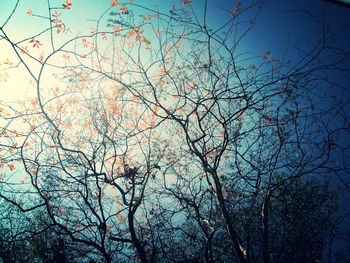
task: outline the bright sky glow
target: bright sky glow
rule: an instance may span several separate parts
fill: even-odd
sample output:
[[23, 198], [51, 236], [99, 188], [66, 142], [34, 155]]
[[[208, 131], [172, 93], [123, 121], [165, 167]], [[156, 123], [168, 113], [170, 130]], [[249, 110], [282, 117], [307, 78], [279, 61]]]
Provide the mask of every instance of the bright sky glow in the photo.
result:
[[[333, 103], [338, 91], [345, 82], [331, 73], [319, 61], [331, 62], [338, 57], [320, 45], [320, 36], [328, 36], [336, 26], [316, 19], [307, 12], [317, 1], [267, 1], [263, 8], [255, 4], [244, 6], [237, 1], [195, 0], [170, 1], [112, 0], [5, 0], [0, 2], [0, 168], [1, 191], [15, 199], [6, 202], [27, 206], [38, 202], [78, 236], [87, 233], [88, 240], [93, 236], [104, 244], [106, 235], [129, 237], [130, 224], [136, 221], [141, 229], [147, 225], [147, 215], [158, 206], [168, 209], [168, 204], [175, 201], [172, 190], [196, 199], [197, 193], [207, 200], [201, 209], [210, 211], [210, 215], [198, 216], [197, 221], [212, 221], [214, 227], [222, 216], [228, 226], [232, 225], [229, 213], [224, 214], [226, 203], [236, 205], [234, 198], [267, 202], [269, 193], [282, 185], [281, 181], [293, 180], [298, 176], [322, 174], [325, 165], [338, 158], [338, 148], [329, 156], [342, 118]], [[182, 210], [169, 217], [170, 224], [180, 224], [186, 219]], [[235, 236], [233, 228], [227, 227], [230, 237]], [[244, 254], [242, 245], [235, 247]], [[21, 194], [29, 188], [33, 193]], [[335, 102], [343, 109], [340, 99]], [[334, 64], [343, 66], [343, 61]], [[325, 91], [331, 94], [323, 97]]]

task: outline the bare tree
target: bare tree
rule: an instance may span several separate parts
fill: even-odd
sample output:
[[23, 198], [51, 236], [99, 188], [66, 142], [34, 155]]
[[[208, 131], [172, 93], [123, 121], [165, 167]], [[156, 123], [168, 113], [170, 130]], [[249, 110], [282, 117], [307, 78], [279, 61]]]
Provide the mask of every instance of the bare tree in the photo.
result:
[[[46, 14], [36, 14], [28, 9], [27, 14], [46, 23], [42, 30], [22, 39], [13, 38], [9, 24], [14, 20], [20, 1], [16, 2], [12, 11], [0, 28], [1, 43], [11, 49], [15, 61], [6, 61], [5, 74], [14, 67], [26, 71], [35, 92], [31, 100], [1, 104], [1, 155], [0, 164], [5, 171], [2, 176], [0, 197], [20, 212], [26, 214], [45, 213], [53, 229], [88, 251], [95, 259], [102, 258], [107, 262], [139, 260], [143, 262], [256, 262], [277, 262], [301, 251], [296, 241], [312, 220], [306, 214], [299, 225], [288, 217], [302, 217], [305, 211], [315, 212], [321, 219], [307, 238], [318, 247], [308, 260], [319, 259], [329, 228], [316, 229], [321, 225], [332, 222], [334, 210], [320, 211], [333, 200], [331, 194], [322, 194], [317, 185], [309, 186], [310, 179], [328, 175], [337, 176], [348, 187], [342, 176], [348, 172], [348, 144], [343, 140], [349, 128], [344, 104], [338, 96], [323, 94], [339, 88], [328, 72], [347, 72], [344, 62], [350, 53], [330, 45], [336, 35], [323, 30], [317, 42], [298, 50], [300, 54], [293, 62], [288, 59], [288, 49], [282, 58], [268, 51], [255, 56], [245, 54], [240, 44], [253, 28], [263, 3], [254, 1], [249, 5], [235, 4], [222, 25], [212, 25], [206, 0], [202, 12], [195, 11], [190, 0], [181, 1], [182, 7], [174, 6], [169, 14], [145, 4], [112, 2], [112, 6], [96, 19], [96, 27], [89, 33], [73, 34], [61, 20], [59, 12], [69, 13], [74, 4], [67, 0], [62, 6], [54, 6], [48, 1]], [[326, 199], [319, 202], [310, 200], [309, 206], [298, 209], [313, 194]], [[284, 202], [291, 202], [287, 220], [280, 214], [287, 209]], [[291, 237], [282, 232], [289, 228], [296, 233]], [[293, 239], [291, 248], [284, 244]], [[38, 53], [45, 45], [45, 54]], [[4, 81], [9, 77], [1, 73]]]

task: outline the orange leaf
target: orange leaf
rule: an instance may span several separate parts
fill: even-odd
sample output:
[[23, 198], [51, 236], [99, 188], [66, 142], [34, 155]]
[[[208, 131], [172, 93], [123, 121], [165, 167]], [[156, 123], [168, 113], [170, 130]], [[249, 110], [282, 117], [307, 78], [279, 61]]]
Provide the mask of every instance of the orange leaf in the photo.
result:
[[71, 1], [70, 0], [66, 0], [66, 4], [62, 4], [62, 5], [64, 8], [65, 9], [71, 9], [72, 5]]
[[88, 43], [86, 39], [84, 38], [83, 37], [82, 42], [84, 48], [88, 47]]
[[128, 36], [133, 36], [135, 33], [134, 29], [133, 31], [132, 29], [130, 32], [129, 30]]
[[123, 6], [119, 9], [120, 11], [120, 13], [125, 14], [129, 13], [128, 12], [128, 10], [127, 6], [123, 5], [125, 6]]
[[117, 215], [117, 216], [121, 223], [122, 221], [122, 224], [125, 220], [125, 216], [124, 216], [120, 214]]

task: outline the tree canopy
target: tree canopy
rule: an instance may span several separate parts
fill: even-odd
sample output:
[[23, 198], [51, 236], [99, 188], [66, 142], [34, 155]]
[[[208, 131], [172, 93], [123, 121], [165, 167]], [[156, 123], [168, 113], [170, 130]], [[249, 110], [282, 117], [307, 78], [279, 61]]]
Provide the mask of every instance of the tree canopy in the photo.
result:
[[[318, 262], [324, 254], [332, 258], [331, 244], [339, 219], [337, 212], [339, 194], [334, 186], [334, 177], [348, 191], [349, 153], [349, 125], [346, 96], [341, 97], [342, 85], [339, 76], [348, 74], [349, 51], [338, 46], [334, 40], [339, 32], [328, 31], [321, 22], [317, 42], [304, 42], [294, 50], [287, 46], [281, 57], [271, 51], [247, 52], [243, 44], [247, 36], [253, 32], [264, 4], [260, 1], [233, 2], [228, 9], [226, 4], [217, 9], [224, 16], [216, 21], [211, 18], [210, 0], [200, 3], [184, 0], [172, 5], [112, 0], [100, 14], [90, 17], [73, 12], [78, 1], [44, 1], [33, 8], [25, 1], [15, 0], [0, 25], [0, 45], [8, 52], [0, 68], [0, 86], [21, 78], [20, 85], [28, 86], [27, 97], [13, 101], [0, 101], [0, 176], [1, 222], [0, 257], [5, 262], [247, 262]], [[33, 22], [34, 27], [22, 33], [17, 26]], [[95, 24], [94, 28], [79, 27], [86, 19]]]

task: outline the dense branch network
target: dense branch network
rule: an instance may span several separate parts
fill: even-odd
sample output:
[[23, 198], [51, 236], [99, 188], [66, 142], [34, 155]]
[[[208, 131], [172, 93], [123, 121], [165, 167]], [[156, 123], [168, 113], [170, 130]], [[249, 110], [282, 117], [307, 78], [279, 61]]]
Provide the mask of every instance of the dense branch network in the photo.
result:
[[[0, 43], [7, 46], [15, 58], [1, 63], [0, 81], [8, 81], [11, 68], [19, 69], [30, 77], [31, 89], [36, 91], [31, 99], [10, 104], [1, 101], [0, 110], [0, 165], [2, 169], [0, 187], [0, 198], [19, 215], [17, 219], [4, 215], [4, 222], [30, 221], [35, 217], [41, 218], [40, 225], [30, 228], [26, 225], [16, 234], [6, 232], [0, 242], [19, 243], [47, 233], [56, 237], [59, 244], [67, 244], [94, 260], [102, 258], [107, 262], [200, 262], [280, 262], [292, 256], [297, 260], [319, 260], [328, 229], [324, 224], [332, 222], [335, 202], [327, 180], [320, 182], [313, 177], [330, 174], [338, 176], [345, 187], [350, 188], [343, 177], [348, 171], [348, 145], [339, 144], [349, 130], [348, 119], [341, 102], [331, 96], [318, 97], [337, 84], [324, 73], [329, 69], [343, 71], [342, 61], [350, 53], [340, 52], [329, 61], [321, 60], [334, 50], [327, 46], [333, 36], [321, 35], [321, 40], [294, 62], [267, 52], [251, 58], [241, 51], [241, 42], [253, 28], [262, 3], [256, 1], [246, 7], [236, 1], [232, 10], [228, 10], [226, 22], [217, 27], [211, 26], [206, 5], [203, 12], [196, 12], [190, 0], [182, 1], [180, 7], [174, 5], [169, 13], [135, 3], [120, 3], [112, 0], [112, 6], [97, 19], [96, 27], [86, 34], [74, 34], [65, 24], [61, 15], [74, 10], [74, 4], [68, 0], [61, 6], [54, 7], [47, 1], [47, 14], [36, 14], [27, 9], [29, 17], [43, 20], [47, 27], [23, 39], [12, 38], [9, 24], [15, 17], [20, 1], [16, 4], [5, 23], [0, 26]], [[300, 234], [307, 227], [311, 232], [303, 237], [283, 234], [287, 230]], [[300, 250], [305, 243], [314, 247], [309, 254]], [[62, 252], [52, 257], [69, 257]], [[321, 228], [313, 233], [313, 226]]]

